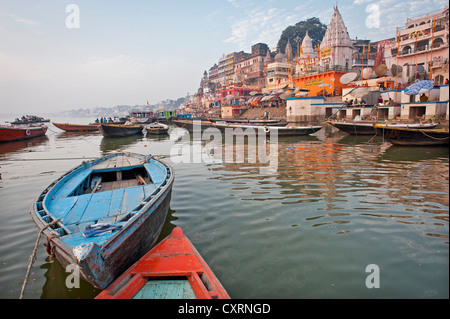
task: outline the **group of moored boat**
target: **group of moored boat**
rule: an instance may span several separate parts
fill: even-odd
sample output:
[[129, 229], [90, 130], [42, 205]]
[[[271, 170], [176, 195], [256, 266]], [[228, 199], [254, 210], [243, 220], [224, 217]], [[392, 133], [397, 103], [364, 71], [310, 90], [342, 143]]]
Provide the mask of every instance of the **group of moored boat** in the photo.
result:
[[169, 126], [165, 124], [156, 122], [147, 125], [139, 124], [125, 123], [121, 124], [113, 123], [97, 123], [82, 125], [84, 124], [79, 124], [57, 123], [53, 122], [53, 125], [62, 130], [69, 132], [85, 132], [100, 131], [104, 137], [122, 137], [136, 135], [145, 133], [155, 135], [168, 134]]
[[[319, 125], [295, 126], [288, 125], [288, 123], [274, 120], [258, 120], [246, 121], [227, 120], [229, 121], [221, 120], [192, 120], [180, 119], [174, 120], [171, 121], [180, 128], [184, 128], [190, 132], [199, 131], [203, 131], [209, 128], [216, 128], [223, 132], [227, 132], [227, 130], [233, 130], [233, 134], [249, 134], [256, 133], [269, 135], [267, 134], [275, 133], [279, 136], [302, 136], [312, 134], [320, 130], [323, 126]], [[235, 129], [241, 129], [241, 132]]]
[[[438, 123], [419, 123], [411, 124], [357, 121], [350, 122], [344, 121], [333, 121], [329, 120], [325, 122], [344, 132], [354, 135], [380, 135], [393, 144], [400, 145], [442, 145], [449, 144], [449, 129], [437, 129]], [[275, 133], [279, 136], [303, 136], [313, 134], [320, 130], [324, 126], [318, 125], [292, 126], [285, 122], [277, 120], [254, 120], [234, 119], [230, 120], [216, 119], [171, 119], [172, 123], [191, 132], [198, 131], [203, 131], [209, 128], [216, 128], [223, 132], [231, 131], [235, 134], [248, 134], [253, 132], [260, 134], [270, 134]], [[123, 123], [102, 123], [80, 124], [59, 123], [53, 122], [54, 126], [67, 132], [88, 132], [99, 131], [106, 137], [122, 137], [143, 134], [155, 135], [168, 134], [169, 125], [157, 122], [146, 124], [133, 123], [129, 122]], [[0, 142], [6, 142], [30, 138], [45, 135], [48, 127], [40, 122], [35, 124], [5, 125], [0, 125]]]

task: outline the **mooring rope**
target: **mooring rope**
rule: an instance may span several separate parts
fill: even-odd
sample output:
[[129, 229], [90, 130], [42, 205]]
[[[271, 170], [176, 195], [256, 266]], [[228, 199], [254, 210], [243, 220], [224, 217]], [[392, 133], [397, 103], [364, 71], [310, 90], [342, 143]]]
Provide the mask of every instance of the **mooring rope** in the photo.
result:
[[440, 138], [436, 137], [434, 137], [426, 133], [425, 132], [424, 130], [420, 130], [420, 132], [421, 132], [426, 136], [432, 139], [439, 140], [444, 140], [449, 139], [448, 135], [447, 137]]
[[35, 256], [38, 248], [40, 238], [44, 230], [50, 226], [60, 221], [62, 219], [58, 218], [45, 226], [39, 231], [38, 235], [32, 254], [30, 255], [28, 268], [27, 271], [21, 290], [20, 294], [19, 299], [23, 299], [23, 295], [28, 279], [32, 266], [35, 260]]

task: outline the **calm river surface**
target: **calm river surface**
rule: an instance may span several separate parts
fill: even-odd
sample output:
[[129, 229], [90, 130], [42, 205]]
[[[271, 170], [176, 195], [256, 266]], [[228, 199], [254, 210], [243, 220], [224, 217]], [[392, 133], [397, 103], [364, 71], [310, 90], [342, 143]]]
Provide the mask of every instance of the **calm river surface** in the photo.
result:
[[[449, 151], [447, 147], [394, 147], [378, 137], [350, 136], [327, 126], [313, 136], [278, 138], [276, 167], [253, 160], [250, 145], [236, 145], [235, 153], [240, 154], [245, 149], [249, 154], [243, 163], [196, 161], [197, 144], [203, 145], [198, 138], [191, 135], [186, 138], [180, 128], [174, 128], [170, 137], [141, 136], [128, 138], [106, 139], [99, 133], [80, 134], [66, 133], [49, 124], [49, 130], [44, 138], [0, 144], [0, 298], [18, 298], [31, 254], [38, 234], [29, 212], [34, 198], [53, 181], [86, 158], [96, 157], [118, 150], [158, 155], [175, 169], [175, 178], [170, 211], [162, 236], [166, 236], [174, 226], [180, 226], [210, 266], [232, 298], [449, 298]], [[100, 292], [85, 282], [77, 290], [65, 287], [66, 272], [57, 261], [49, 261], [42, 239], [23, 298], [93, 298]], [[378, 265], [380, 287], [369, 289], [366, 285], [367, 265]], [[93, 119], [81, 118], [51, 119], [56, 122], [87, 123]], [[191, 161], [182, 160], [182, 152], [174, 153], [174, 149], [190, 151]]]

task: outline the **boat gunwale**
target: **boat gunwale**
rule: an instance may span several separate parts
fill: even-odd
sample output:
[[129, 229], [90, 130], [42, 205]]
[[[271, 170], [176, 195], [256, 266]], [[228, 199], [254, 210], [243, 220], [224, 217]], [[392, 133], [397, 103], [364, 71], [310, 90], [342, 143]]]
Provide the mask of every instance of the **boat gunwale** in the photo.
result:
[[425, 128], [397, 127], [374, 124], [375, 129], [388, 130], [398, 130], [411, 132], [415, 132], [434, 133], [449, 133], [449, 129], [447, 128], [442, 128], [438, 129], [434, 128], [430, 129], [431, 128]]

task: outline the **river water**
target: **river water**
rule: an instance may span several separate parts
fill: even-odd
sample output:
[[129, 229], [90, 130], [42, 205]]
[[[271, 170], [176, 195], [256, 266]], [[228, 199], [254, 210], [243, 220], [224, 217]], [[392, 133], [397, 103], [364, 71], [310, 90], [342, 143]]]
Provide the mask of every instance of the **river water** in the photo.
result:
[[[141, 136], [106, 140], [100, 133], [66, 133], [49, 124], [49, 130], [44, 138], [0, 144], [0, 298], [18, 298], [29, 261], [38, 233], [29, 213], [31, 204], [37, 195], [53, 181], [83, 160], [120, 150], [158, 155], [175, 169], [175, 178], [170, 211], [161, 237], [167, 236], [174, 226], [180, 226], [212, 269], [232, 298], [449, 298], [449, 151], [447, 147], [405, 147], [393, 146], [379, 137], [348, 135], [328, 126], [309, 137], [278, 137], [277, 145], [267, 143], [267, 152], [277, 155], [269, 162], [255, 158], [251, 141], [235, 146], [232, 151], [236, 157], [245, 151], [244, 160], [198, 160], [199, 145], [205, 149], [208, 143], [175, 127], [168, 136]], [[100, 291], [83, 281], [80, 288], [67, 288], [65, 282], [68, 275], [58, 262], [49, 260], [42, 238], [23, 298], [94, 298]], [[90, 118], [54, 118], [54, 122], [88, 123]], [[224, 155], [230, 150], [222, 143], [223, 148], [215, 153]]]

